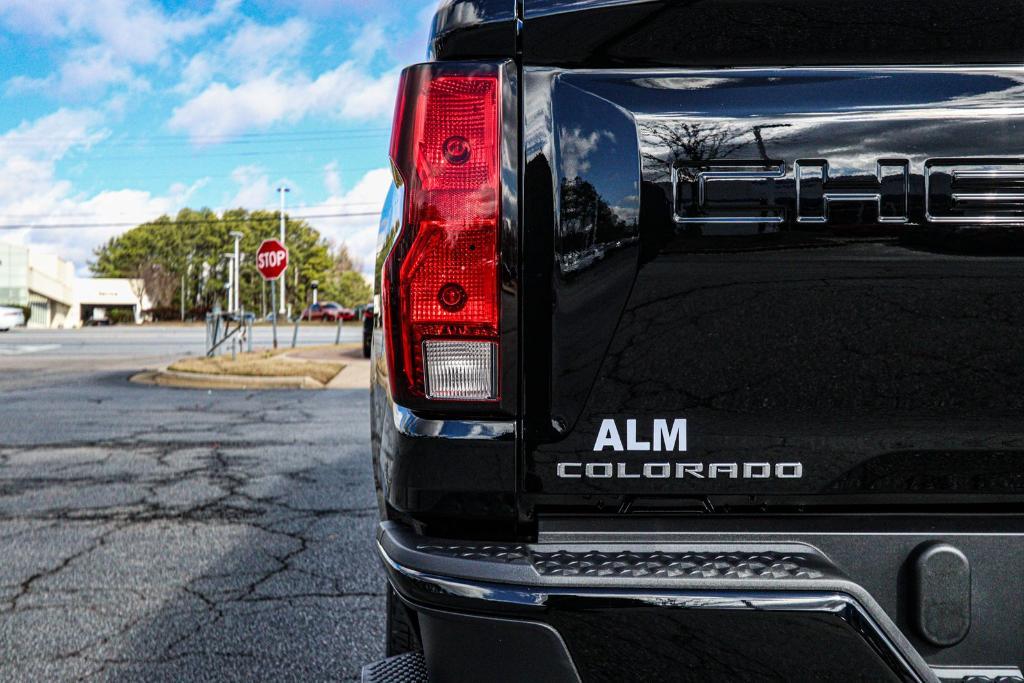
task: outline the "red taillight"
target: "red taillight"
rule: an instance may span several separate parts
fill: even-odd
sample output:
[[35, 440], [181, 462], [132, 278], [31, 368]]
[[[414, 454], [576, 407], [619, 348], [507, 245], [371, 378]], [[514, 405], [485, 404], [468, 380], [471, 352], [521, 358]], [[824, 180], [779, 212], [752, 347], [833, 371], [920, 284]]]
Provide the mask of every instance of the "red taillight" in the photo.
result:
[[391, 158], [404, 186], [404, 222], [386, 261], [383, 274], [384, 316], [392, 390], [398, 400], [411, 397], [438, 400], [498, 400], [497, 357], [499, 307], [498, 234], [500, 211], [500, 83], [496, 67], [472, 66], [461, 72], [434, 64], [407, 68], [402, 77], [391, 142]]

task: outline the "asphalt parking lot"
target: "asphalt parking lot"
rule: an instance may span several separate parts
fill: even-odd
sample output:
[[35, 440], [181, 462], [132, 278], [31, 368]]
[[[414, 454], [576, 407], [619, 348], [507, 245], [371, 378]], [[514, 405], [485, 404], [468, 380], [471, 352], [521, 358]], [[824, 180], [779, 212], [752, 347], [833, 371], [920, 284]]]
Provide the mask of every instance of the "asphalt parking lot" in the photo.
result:
[[[361, 664], [382, 656], [383, 575], [372, 549], [376, 516], [368, 444], [368, 411], [366, 390], [243, 392], [180, 390], [128, 383], [130, 373], [183, 353], [183, 347], [202, 342], [202, 328], [113, 328], [72, 332], [17, 332], [0, 336], [0, 680], [357, 680]], [[305, 339], [308, 344], [333, 340], [334, 329], [322, 328], [323, 340]]]

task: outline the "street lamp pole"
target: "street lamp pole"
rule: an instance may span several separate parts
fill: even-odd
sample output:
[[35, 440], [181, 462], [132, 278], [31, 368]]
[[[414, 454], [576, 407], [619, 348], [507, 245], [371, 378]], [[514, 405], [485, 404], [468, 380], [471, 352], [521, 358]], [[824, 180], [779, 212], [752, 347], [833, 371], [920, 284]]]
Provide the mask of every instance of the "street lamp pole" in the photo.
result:
[[[286, 186], [282, 185], [276, 189], [280, 196], [280, 232], [279, 239], [282, 245], [285, 246], [285, 200], [286, 194], [291, 190]], [[286, 278], [280, 276], [280, 300], [278, 313], [283, 314], [286, 312]]]
[[239, 231], [233, 231], [229, 233], [234, 239], [233, 275], [234, 297], [234, 307], [236, 312], [241, 311], [240, 300], [240, 288], [239, 284], [240, 276], [240, 240], [243, 236], [243, 233]]
[[233, 313], [235, 306], [233, 299], [234, 297], [234, 281], [233, 283], [235, 272], [234, 263], [235, 255], [232, 253], [227, 253], [222, 256], [228, 261], [228, 281], [225, 286], [227, 301], [227, 313]]

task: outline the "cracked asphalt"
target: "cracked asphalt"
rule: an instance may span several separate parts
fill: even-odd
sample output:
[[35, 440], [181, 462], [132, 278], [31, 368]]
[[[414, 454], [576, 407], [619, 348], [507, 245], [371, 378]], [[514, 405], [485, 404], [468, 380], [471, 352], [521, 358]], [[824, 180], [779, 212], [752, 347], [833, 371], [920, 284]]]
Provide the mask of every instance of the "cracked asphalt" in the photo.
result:
[[357, 680], [362, 664], [383, 656], [383, 574], [372, 548], [376, 514], [369, 455], [367, 393], [363, 390], [323, 392], [206, 392], [128, 384], [128, 371], [97, 366], [90, 375], [79, 366], [72, 374], [47, 373], [39, 385], [3, 384], [0, 363], [0, 680]]

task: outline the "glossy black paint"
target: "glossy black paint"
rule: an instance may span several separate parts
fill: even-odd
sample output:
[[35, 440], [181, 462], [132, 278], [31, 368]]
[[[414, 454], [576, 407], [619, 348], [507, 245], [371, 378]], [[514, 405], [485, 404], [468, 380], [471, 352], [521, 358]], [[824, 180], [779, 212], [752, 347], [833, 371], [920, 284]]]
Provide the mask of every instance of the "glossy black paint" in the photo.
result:
[[909, 677], [899, 677], [841, 615], [774, 612], [733, 612], [725, 610], [689, 610], [652, 606], [616, 608], [610, 605], [604, 608], [553, 610], [549, 621], [562, 634], [584, 681], [771, 681], [781, 683], [850, 682], [875, 683], [917, 680]]
[[[595, 547], [633, 544], [664, 548], [674, 543], [692, 544], [744, 542], [768, 547], [782, 543], [807, 543], [829, 558], [851, 580], [862, 586], [888, 615], [917, 652], [933, 666], [1024, 666], [1024, 621], [1020, 620], [1015, 606], [1024, 601], [1024, 584], [1006, 577], [1024, 561], [1024, 526], [1020, 515], [870, 514], [826, 515], [803, 514], [774, 515], [759, 513], [747, 515], [653, 516], [632, 515], [544, 518], [539, 526], [538, 541], [562, 547]], [[951, 547], [962, 553], [970, 564], [970, 593], [967, 597], [956, 576], [920, 572], [921, 558], [936, 547]], [[966, 596], [970, 605], [969, 629], [965, 638], [956, 644], [935, 645], [921, 625], [941, 623], [943, 629], [954, 627], [949, 617], [930, 616], [943, 608], [957, 616]], [[925, 608], [931, 613], [925, 623], [921, 618]]]
[[746, 66], [1019, 63], [1024, 49], [1024, 5], [1014, 0], [973, 0], [969, 4], [956, 0], [656, 0], [524, 0], [523, 56], [525, 65], [582, 68], [632, 68], [678, 66], [730, 67]]
[[[633, 72], [525, 69], [525, 158], [527, 196], [524, 268], [543, 272], [548, 285], [525, 292], [527, 309], [550, 312], [547, 337], [526, 335], [525, 356], [550, 358], [537, 375], [526, 367], [524, 479], [524, 515], [561, 505], [610, 511], [649, 507], [718, 510], [766, 506], [916, 505], [1018, 503], [1024, 490], [1024, 385], [1019, 381], [1023, 362], [1024, 198], [1020, 194], [1024, 154], [1024, 69], [992, 68], [791, 69]], [[802, 462], [805, 475], [791, 479], [557, 479], [556, 462], [692, 463]], [[649, 442], [652, 418], [687, 418], [690, 445], [687, 453], [594, 453], [593, 448], [601, 420], [635, 418]], [[698, 173], [751, 172], [755, 177], [706, 180], [704, 203], [700, 203]], [[796, 167], [804, 174], [798, 203]]]
[[[389, 561], [413, 570], [420, 580], [392, 571], [392, 579], [401, 593], [418, 604], [465, 612], [486, 612], [530, 619], [559, 608], [576, 613], [624, 604], [623, 598], [643, 589], [702, 590], [712, 597], [721, 590], [808, 590], [845, 593], [863, 602], [875, 622], [891, 619], [899, 636], [908, 639], [901, 651], [925, 657], [930, 665], [976, 669], [1024, 665], [1024, 624], [1016, 615], [1024, 587], [1010, 577], [1024, 558], [1024, 539], [1020, 515], [755, 515], [743, 516], [644, 517], [637, 515], [544, 517], [535, 543], [468, 542], [418, 536], [392, 524], [382, 524], [378, 538]], [[803, 567], [815, 566], [826, 575], [811, 590], [780, 578], [781, 583], [759, 579], [716, 581], [714, 564], [689, 577], [684, 571], [667, 578], [655, 561], [648, 576], [580, 562], [578, 572], [540, 578], [524, 558], [538, 554], [550, 558], [563, 553], [596, 550], [608, 556], [623, 555], [622, 567], [631, 564], [629, 557], [654, 551], [661, 553], [709, 547], [726, 548], [757, 548], [760, 553], [785, 548], [787, 553], [821, 553], [821, 562], [799, 559]], [[923, 576], [917, 569], [921, 557], [938, 545], [955, 548], [971, 561], [970, 629], [962, 642], [937, 646], [922, 633], [919, 616], [922, 605], [961, 601], [963, 594], [956, 592], [946, 595], [948, 575]], [[423, 582], [422, 576], [451, 577], [442, 586]], [[472, 579], [476, 588], [465, 590], [456, 577]], [[591, 594], [600, 587], [606, 599]], [[668, 659], [677, 656], [670, 652], [657, 654]], [[755, 657], [770, 657], [770, 648]], [[611, 644], [616, 630], [605, 634]]]
[[[519, 282], [519, 158], [519, 90], [517, 70], [510, 61], [500, 65], [502, 90], [502, 141], [501, 156], [502, 214], [500, 224], [500, 352], [499, 365], [501, 402], [493, 405], [448, 403], [432, 410], [426, 401], [414, 407], [398, 405], [391, 395], [380, 299], [382, 266], [401, 229], [404, 201], [403, 179], [396, 173], [379, 224], [375, 277], [374, 321], [371, 356], [371, 448], [381, 516], [385, 519], [400, 519], [438, 533], [486, 534], [496, 538], [514, 535], [516, 526], [515, 498], [518, 425], [515, 418], [519, 399]], [[472, 70], [476, 64], [446, 63], [437, 68]]]
[[482, 59], [498, 59], [511, 58], [516, 55], [519, 25], [517, 15], [516, 0], [446, 0], [441, 2], [433, 19], [427, 58], [431, 60]]
[[[382, 515], [422, 538], [536, 541], [581, 549], [616, 543], [657, 550], [672, 542], [803, 544], [817, 548], [873, 599], [929, 664], [980, 670], [1020, 665], [1023, 625], [1019, 617], [1024, 439], [1024, 306], [1024, 68], [1016, 67], [1024, 53], [1024, 4], [1007, 0], [855, 0], [520, 1], [488, 0], [443, 3], [435, 21], [429, 56], [436, 60], [508, 58], [504, 97], [502, 271], [502, 405], [492, 414], [414, 410], [391, 401], [379, 326], [373, 338], [372, 440]], [[727, 613], [576, 594], [541, 606], [520, 595], [500, 610], [501, 617], [555, 626], [585, 680], [886, 680], [892, 670], [856, 634], [863, 626], [835, 614]], [[557, 462], [802, 462], [805, 476], [788, 480], [557, 480], [553, 468]], [[690, 446], [685, 454], [592, 452], [601, 419], [687, 418]], [[392, 583], [425, 615], [438, 608], [481, 615], [480, 592], [455, 597], [391, 574]], [[969, 558], [970, 575], [931, 577], [919, 559], [940, 542]], [[923, 614], [952, 600], [970, 628], [956, 630]], [[399, 181], [381, 218], [384, 237], [402, 213]], [[439, 631], [453, 663], [462, 637]]]
[[[733, 579], [733, 588], [721, 588], [722, 578], [697, 591], [672, 586], [675, 580], [662, 573], [659, 578], [586, 572], [580, 575], [548, 576], [542, 585], [534, 584], [539, 575], [523, 566], [522, 556], [555, 548], [471, 544], [451, 546], [432, 538], [421, 541], [384, 524], [379, 542], [390, 580], [403, 600], [419, 613], [429, 615], [438, 609], [475, 614], [496, 623], [478, 626], [495, 631], [492, 642], [517, 642], [516, 625], [548, 624], [566, 646], [560, 657], [556, 647], [544, 649], [547, 657], [572, 660], [545, 662], [548, 675], [575, 668], [583, 681], [656, 680], [909, 681], [933, 680], [924, 662], [880, 620], [878, 613], [842, 589], [828, 589], [825, 584], [846, 585], [853, 593], [862, 593], [843, 581], [824, 579], [821, 589], [801, 588], [799, 579]], [[453, 575], [439, 574], [425, 565], [449, 562]], [[481, 579], [475, 572], [504, 576], [500, 581]], [[458, 660], [460, 655], [440, 642], [446, 656]], [[639, 546], [619, 546], [619, 552], [642, 551]], [[433, 637], [423, 638], [428, 649], [439, 645]], [[394, 559], [394, 555], [410, 557], [420, 565]], [[504, 622], [509, 633], [503, 638], [499, 622]], [[428, 661], [438, 655], [427, 651]], [[686, 581], [685, 572], [675, 577]]]

